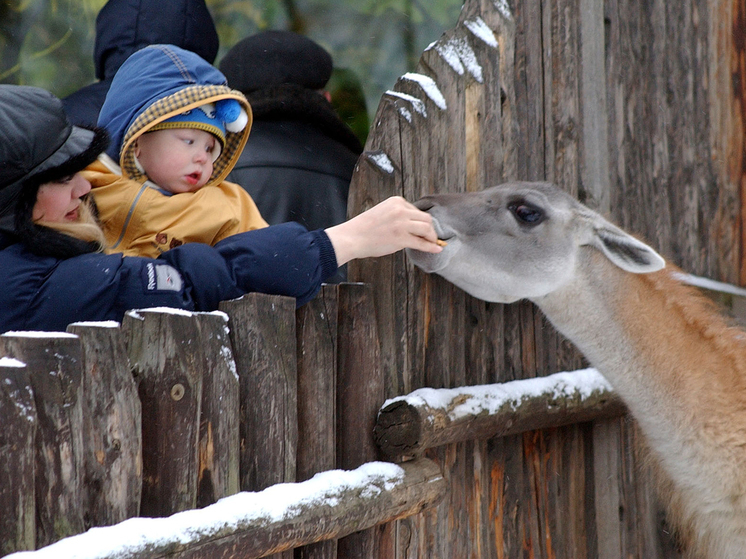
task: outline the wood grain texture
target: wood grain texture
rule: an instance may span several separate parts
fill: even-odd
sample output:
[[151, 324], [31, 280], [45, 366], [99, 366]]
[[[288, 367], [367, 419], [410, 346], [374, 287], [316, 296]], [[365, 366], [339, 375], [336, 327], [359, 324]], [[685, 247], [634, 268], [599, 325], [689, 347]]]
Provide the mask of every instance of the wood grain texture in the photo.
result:
[[83, 415], [84, 411], [80, 339], [68, 334], [55, 334], [39, 337], [10, 333], [0, 335], [0, 355], [12, 357], [25, 363], [36, 409], [37, 425], [35, 437], [35, 544], [37, 548], [85, 530], [84, 515], [86, 504], [84, 489], [84, 470], [85, 456], [83, 435], [84, 429]]
[[0, 477], [3, 481], [0, 485], [0, 509], [3, 513], [0, 517], [0, 557], [14, 552], [34, 549], [36, 537], [35, 472], [35, 453], [34, 442], [37, 426], [37, 415], [28, 372], [26, 366], [5, 366], [0, 363], [0, 415], [3, 419], [3, 427], [0, 431]]
[[88, 501], [85, 512], [86, 527], [111, 525], [139, 515], [142, 490], [142, 443], [141, 406], [136, 383], [131, 372], [123, 334], [120, 329], [105, 326], [72, 324], [66, 329], [79, 337], [82, 346], [83, 390], [85, 401], [84, 425], [85, 459], [85, 490]]

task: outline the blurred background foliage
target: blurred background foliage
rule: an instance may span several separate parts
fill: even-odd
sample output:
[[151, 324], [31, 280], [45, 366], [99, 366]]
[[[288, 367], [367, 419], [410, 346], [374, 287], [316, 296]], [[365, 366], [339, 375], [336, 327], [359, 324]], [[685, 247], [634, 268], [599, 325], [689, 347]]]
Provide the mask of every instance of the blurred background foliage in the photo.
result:
[[[336, 71], [329, 85], [335, 107], [363, 141], [382, 94], [393, 85], [399, 76], [414, 69], [422, 51], [456, 22], [464, 0], [205, 0], [217, 26], [221, 45], [216, 64], [230, 47], [245, 36], [267, 29], [286, 29], [309, 36], [333, 54]], [[26, 84], [46, 88], [62, 98], [94, 80], [93, 57], [96, 15], [107, 0], [0, 0], [0, 83]]]

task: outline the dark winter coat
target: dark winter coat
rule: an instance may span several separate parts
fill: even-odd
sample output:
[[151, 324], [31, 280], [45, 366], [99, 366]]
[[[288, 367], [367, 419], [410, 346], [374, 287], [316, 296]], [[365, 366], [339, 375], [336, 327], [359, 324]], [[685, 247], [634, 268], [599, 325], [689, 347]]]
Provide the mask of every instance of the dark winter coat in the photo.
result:
[[211, 247], [196, 242], [169, 250], [157, 259], [88, 253], [66, 259], [38, 256], [30, 252], [10, 234], [0, 232], [0, 326], [0, 333], [12, 330], [64, 331], [69, 323], [79, 321], [121, 320], [128, 309], [163, 306], [199, 311], [215, 311], [220, 301], [238, 297], [250, 291], [296, 297], [299, 307], [313, 297], [322, 283], [336, 271], [336, 258], [328, 237], [321, 231], [309, 232], [297, 224], [288, 224], [235, 235]]
[[196, 53], [208, 62], [213, 64], [219, 48], [218, 37], [213, 20], [203, 0], [109, 0], [97, 15], [94, 60], [96, 77], [99, 81], [84, 87], [62, 100], [71, 123], [81, 126], [95, 126], [111, 82], [118, 69], [130, 55], [145, 46], [152, 44], [172, 44]]
[[[254, 200], [262, 216], [270, 225], [288, 222], [297, 222], [312, 230], [327, 228], [347, 220], [347, 204], [350, 181], [362, 146], [349, 128], [341, 121], [325, 98], [318, 93], [294, 84], [286, 84], [247, 93], [254, 117], [251, 133], [243, 152], [227, 179], [242, 186]], [[346, 267], [342, 267], [329, 282], [336, 283], [346, 280]]]
[[359, 142], [349, 128], [337, 117], [329, 103], [317, 92], [293, 85], [288, 84], [246, 94], [252, 106], [254, 120], [250, 136], [238, 162], [227, 179], [242, 186], [251, 195], [265, 220], [271, 225], [295, 220], [310, 229], [330, 227], [346, 220], [349, 185], [357, 159], [362, 150]]

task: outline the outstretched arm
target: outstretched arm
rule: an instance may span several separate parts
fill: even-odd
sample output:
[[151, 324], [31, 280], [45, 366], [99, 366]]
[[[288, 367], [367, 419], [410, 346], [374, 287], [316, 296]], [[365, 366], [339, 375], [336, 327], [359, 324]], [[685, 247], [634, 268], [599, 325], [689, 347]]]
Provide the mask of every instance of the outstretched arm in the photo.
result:
[[383, 256], [407, 248], [416, 249], [425, 252], [436, 253], [442, 251], [442, 247], [437, 244], [437, 235], [432, 224], [432, 219], [429, 214], [418, 209], [401, 197], [391, 197], [348, 221], [325, 230], [334, 248], [339, 267], [352, 259]]

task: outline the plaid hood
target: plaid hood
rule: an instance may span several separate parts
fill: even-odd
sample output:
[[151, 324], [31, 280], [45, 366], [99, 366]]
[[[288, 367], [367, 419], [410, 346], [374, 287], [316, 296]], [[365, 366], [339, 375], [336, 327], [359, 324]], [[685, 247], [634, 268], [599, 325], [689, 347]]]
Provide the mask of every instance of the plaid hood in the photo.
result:
[[120, 164], [124, 176], [142, 183], [148, 178], [136, 167], [133, 147], [135, 140], [158, 124], [187, 110], [223, 99], [235, 99], [242, 105], [249, 119], [245, 128], [239, 133], [226, 132], [226, 144], [220, 156], [214, 163], [213, 173], [207, 185], [212, 185], [223, 181], [235, 164], [247, 140], [252, 122], [252, 113], [248, 102], [242, 93], [228, 87], [222, 73], [197, 55], [173, 45], [151, 45], [136, 52], [126, 60], [115, 76], [99, 115], [98, 126], [105, 128], [111, 137], [111, 144], [106, 153]]

